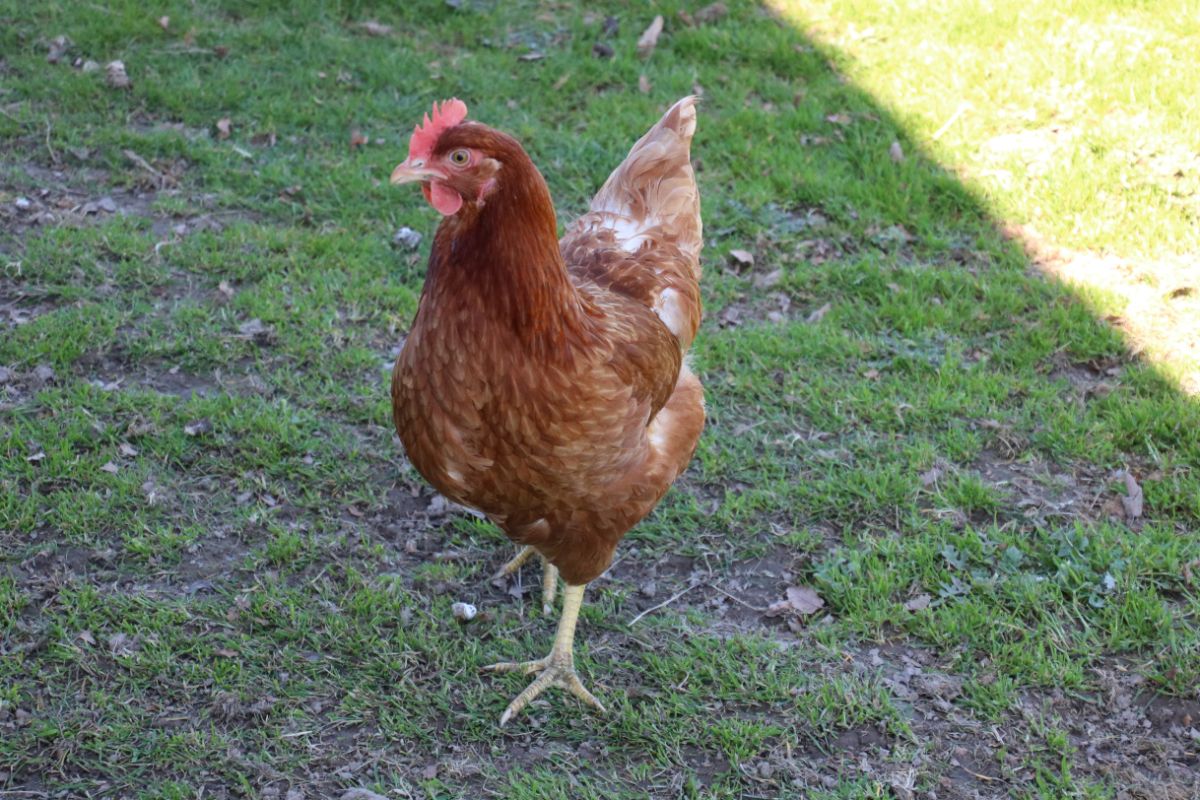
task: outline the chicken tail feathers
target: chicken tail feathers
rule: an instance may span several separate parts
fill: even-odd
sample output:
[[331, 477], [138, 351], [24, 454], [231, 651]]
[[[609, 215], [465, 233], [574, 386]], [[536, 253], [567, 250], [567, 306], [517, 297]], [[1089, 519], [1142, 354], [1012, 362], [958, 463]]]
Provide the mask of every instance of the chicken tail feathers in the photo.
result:
[[[697, 257], [694, 264], [697, 281], [699, 277], [699, 254], [702, 244], [699, 194], [690, 160], [690, 146], [696, 127], [696, 96], [688, 96], [676, 102], [652, 128], [634, 144], [626, 158], [610, 176], [591, 203], [591, 211], [619, 215], [635, 226], [634, 238], [651, 228], [661, 227], [681, 249]], [[630, 226], [626, 224], [613, 227], [625, 233]]]
[[649, 306], [678, 339], [681, 349], [686, 350], [694, 338], [701, 319], [700, 280], [700, 254], [703, 243], [699, 193], [690, 159], [690, 146], [696, 127], [696, 98], [689, 96], [677, 101], [649, 131], [636, 142], [593, 199], [589, 211], [571, 226], [560, 244], [568, 267], [584, 278], [637, 299]]

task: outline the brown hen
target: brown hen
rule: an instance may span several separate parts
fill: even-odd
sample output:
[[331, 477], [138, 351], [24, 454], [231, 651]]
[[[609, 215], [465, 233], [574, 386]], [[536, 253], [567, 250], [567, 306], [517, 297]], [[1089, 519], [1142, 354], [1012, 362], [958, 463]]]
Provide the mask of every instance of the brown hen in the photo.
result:
[[695, 98], [679, 100], [633, 147], [578, 220], [558, 240], [555, 211], [544, 179], [515, 138], [466, 118], [466, 106], [456, 99], [438, 106], [413, 133], [408, 158], [392, 172], [391, 183], [420, 182], [426, 199], [444, 216], [434, 240], [418, 312], [392, 375], [393, 422], [413, 465], [446, 497], [484, 513], [525, 550], [511, 565], [535, 551], [547, 561], [547, 587], [554, 586], [554, 567], [565, 581], [563, 609], [553, 649], [547, 658], [521, 664], [496, 664], [489, 669], [541, 673], [501, 716], [502, 725], [551, 684], [564, 687], [603, 711], [603, 706], [580, 683], [573, 665], [574, 630], [585, 586], [610, 566], [618, 540], [653, 509], [693, 455], [704, 421], [703, 387], [684, 361], [700, 322], [701, 207], [689, 156], [696, 121]]

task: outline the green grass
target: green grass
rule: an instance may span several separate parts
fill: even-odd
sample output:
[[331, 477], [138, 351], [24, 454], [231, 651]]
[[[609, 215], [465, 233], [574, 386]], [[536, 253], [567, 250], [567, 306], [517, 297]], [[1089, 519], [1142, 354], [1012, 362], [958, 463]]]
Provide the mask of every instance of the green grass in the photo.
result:
[[[1197, 142], [1195, 3], [929, 4], [918, 11], [882, 2], [731, 4], [727, 17], [690, 28], [663, 2], [666, 31], [649, 61], [638, 60], [634, 42], [653, 15], [643, 4], [432, 3], [263, 3], [0, 3], [0, 307], [21, 325], [0, 316], [0, 442], [0, 790], [150, 798], [333, 796], [359, 785], [397, 797], [884, 797], [894, 786], [971, 788], [1016, 798], [1111, 797], [1135, 779], [1092, 767], [1077, 731], [1090, 725], [1117, 741], [1109, 692], [1186, 710], [1200, 688], [1200, 406], [1104, 322], [1119, 300], [1047, 282], [998, 228], [1028, 222], [1058, 244], [1152, 259], [1200, 248], [1192, 168], [1177, 176], [1158, 168]], [[503, 731], [495, 720], [526, 679], [479, 675], [480, 664], [542, 655], [553, 631], [534, 603], [486, 584], [508, 546], [492, 528], [468, 517], [428, 512], [429, 493], [392, 438], [385, 370], [415, 310], [435, 216], [417, 194], [386, 185], [412, 125], [433, 99], [458, 94], [476, 118], [517, 134], [546, 175], [563, 219], [571, 219], [670, 100], [703, 91], [695, 150], [704, 205], [706, 322], [694, 354], [709, 395], [710, 423], [686, 478], [622, 546], [613, 572], [590, 589], [578, 638], [584, 678], [611, 710], [601, 719], [557, 693]], [[795, 584], [817, 589], [826, 607], [794, 625], [758, 613]], [[1179, 783], [1186, 743], [1160, 725], [1148, 733], [1176, 765], [1154, 775], [1161, 789]], [[126, 62], [131, 91], [69, 65], [76, 58]], [[1121, 518], [1125, 468], [1145, 491], [1143, 518]], [[621, 19], [612, 60], [591, 54], [608, 14]], [[70, 208], [107, 195], [130, 213], [79, 217]], [[427, 234], [417, 253], [390, 245], [402, 224]], [[74, 43], [64, 63], [47, 64], [47, 43], [61, 33]], [[463, 626], [449, 612], [456, 599], [479, 604], [481, 616]], [[59, 219], [30, 227], [18, 196]], [[631, 627], [633, 617], [688, 586], [697, 586]], [[374, 38], [354, 25], [373, 18], [396, 33]], [[737, 269], [729, 250], [753, 251], [754, 267]], [[968, 772], [953, 765], [964, 747], [977, 754]], [[935, 139], [963, 100], [972, 106]]]

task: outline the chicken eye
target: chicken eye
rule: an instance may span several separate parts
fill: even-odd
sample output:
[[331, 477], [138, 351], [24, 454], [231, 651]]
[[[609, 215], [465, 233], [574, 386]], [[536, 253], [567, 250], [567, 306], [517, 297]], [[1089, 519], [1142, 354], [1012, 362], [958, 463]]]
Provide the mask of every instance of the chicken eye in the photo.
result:
[[470, 160], [470, 155], [468, 150], [464, 149], [459, 149], [454, 151], [449, 155], [449, 159], [452, 164], [459, 167], [467, 165]]

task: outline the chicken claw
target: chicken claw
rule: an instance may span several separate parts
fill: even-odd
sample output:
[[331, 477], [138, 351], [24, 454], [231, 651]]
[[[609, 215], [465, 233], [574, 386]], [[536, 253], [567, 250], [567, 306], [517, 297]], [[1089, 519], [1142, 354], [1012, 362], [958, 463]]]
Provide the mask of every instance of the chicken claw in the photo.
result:
[[512, 575], [520, 569], [530, 557], [536, 554], [536, 550], [531, 546], [525, 546], [511, 559], [502, 566], [494, 575], [492, 580], [497, 581]]
[[[558, 570], [543, 557], [541, 557], [543, 569], [543, 589], [542, 593], [543, 613], [548, 616], [552, 613], [557, 587]], [[501, 581], [519, 570], [537, 551], [531, 546], [525, 546], [519, 553], [503, 565], [495, 574], [491, 580], [495, 581]]]
[[553, 686], [566, 689], [602, 713], [606, 713], [606, 708], [582, 683], [569, 659], [567, 663], [555, 662], [552, 656], [534, 661], [518, 663], [500, 663], [484, 668], [494, 672], [522, 671], [526, 674], [542, 673], [511, 702], [501, 716], [499, 724], [503, 726], [546, 689]]
[[553, 611], [553, 606], [557, 588], [558, 580], [558, 569], [543, 558], [543, 590], [542, 594], [543, 610], [544, 615], [549, 616]]
[[537, 678], [509, 704], [500, 719], [500, 726], [504, 725], [547, 688], [554, 686], [566, 689], [602, 713], [606, 713], [605, 707], [581, 682], [574, 668], [573, 655], [574, 632], [585, 587], [568, 585], [564, 592], [563, 610], [553, 648], [547, 657], [530, 662], [503, 662], [484, 667], [487, 672], [521, 672], [528, 675], [541, 672]]

